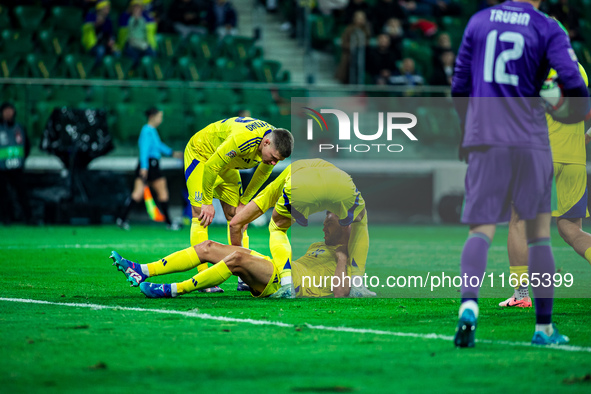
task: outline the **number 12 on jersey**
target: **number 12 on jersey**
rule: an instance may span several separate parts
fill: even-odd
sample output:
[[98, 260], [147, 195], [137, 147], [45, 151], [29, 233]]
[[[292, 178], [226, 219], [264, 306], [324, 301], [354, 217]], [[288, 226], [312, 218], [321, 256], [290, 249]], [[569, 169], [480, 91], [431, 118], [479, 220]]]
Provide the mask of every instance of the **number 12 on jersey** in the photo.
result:
[[[497, 30], [493, 30], [487, 35], [484, 64], [484, 82], [493, 83], [493, 75], [494, 77], [494, 82], [498, 84], [505, 84], [515, 86], [519, 86], [519, 76], [506, 73], [506, 63], [512, 60], [516, 60], [522, 57], [524, 48], [524, 38], [522, 34], [514, 32], [504, 32], [499, 36]], [[497, 39], [502, 42], [513, 43], [513, 48], [504, 50], [495, 58]]]

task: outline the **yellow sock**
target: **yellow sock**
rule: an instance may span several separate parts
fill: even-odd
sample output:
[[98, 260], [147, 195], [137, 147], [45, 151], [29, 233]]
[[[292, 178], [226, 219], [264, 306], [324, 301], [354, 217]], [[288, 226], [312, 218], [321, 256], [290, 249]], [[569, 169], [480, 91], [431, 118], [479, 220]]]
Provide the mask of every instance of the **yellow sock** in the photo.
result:
[[220, 284], [227, 280], [232, 274], [223, 260], [194, 276], [190, 279], [176, 284], [177, 290], [177, 294], [185, 294], [197, 290], [209, 288]]
[[192, 218], [191, 225], [190, 234], [190, 238], [191, 246], [194, 246], [208, 239], [208, 229], [201, 226], [199, 218]]
[[591, 248], [589, 248], [585, 251], [584, 255], [585, 259], [590, 263], [591, 263]]
[[[190, 240], [192, 247], [208, 239], [208, 229], [201, 226], [199, 218], [192, 218], [191, 224], [190, 235]], [[208, 268], [208, 264], [206, 263], [204, 264], [200, 264], [197, 266], [198, 272], [201, 272]]]
[[369, 246], [369, 238], [368, 229], [367, 212], [361, 221], [352, 223], [351, 228], [351, 233], [348, 244], [349, 257], [351, 260], [351, 274], [354, 276], [364, 276]]
[[269, 239], [269, 243], [272, 256], [273, 262], [280, 271], [280, 277], [282, 280], [282, 284], [287, 284], [283, 282], [291, 283], [287, 278], [291, 279], [291, 260], [292, 252], [291, 247], [287, 233], [288, 228], [279, 228], [271, 218], [269, 229], [270, 234]]
[[[519, 283], [522, 275], [524, 274], [528, 275], [528, 268], [527, 264], [522, 266], [510, 266], [510, 275], [513, 275], [514, 279], [516, 276], [517, 283]], [[519, 285], [515, 287], [516, 290], [520, 288], [522, 286], [520, 285]]]
[[[242, 247], [249, 249], [249, 237], [247, 233], [247, 232], [246, 228], [243, 233], [242, 243]], [[228, 222], [227, 230], [228, 244], [228, 245], [232, 245], [231, 239], [230, 228], [230, 222]]]
[[[155, 262], [147, 264], [150, 276], [154, 276], [178, 272], [182, 272], [191, 269], [200, 264], [200, 261], [194, 247], [191, 247], [178, 251]], [[200, 265], [206, 266], [206, 264], [202, 264]]]

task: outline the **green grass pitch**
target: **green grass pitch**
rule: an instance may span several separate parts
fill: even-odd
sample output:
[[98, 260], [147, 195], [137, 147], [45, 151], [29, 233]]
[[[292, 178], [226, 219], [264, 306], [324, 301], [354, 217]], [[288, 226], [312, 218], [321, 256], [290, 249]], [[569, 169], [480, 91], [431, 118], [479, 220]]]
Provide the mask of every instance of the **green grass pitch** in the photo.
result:
[[[458, 294], [450, 298], [308, 299], [285, 300], [253, 299], [249, 294], [235, 291], [236, 277], [222, 285], [226, 292], [220, 295], [195, 293], [175, 299], [148, 300], [135, 288], [130, 288], [108, 258], [112, 249], [133, 260], [146, 263], [188, 246], [189, 231], [168, 232], [158, 225], [134, 225], [129, 233], [114, 227], [0, 227], [0, 393], [35, 392], [86, 393], [97, 392], [409, 392], [591, 392], [591, 300], [584, 298], [556, 299], [554, 319], [562, 332], [572, 338], [570, 351], [527, 346], [533, 333], [534, 309], [504, 309], [497, 306], [500, 298], [482, 298], [476, 348], [456, 350], [451, 341], [457, 320]], [[371, 246], [367, 273], [387, 274], [393, 261], [401, 262], [403, 272], [411, 272], [414, 266], [439, 268], [441, 264], [459, 269], [459, 256], [468, 230], [462, 226], [370, 226]], [[591, 267], [564, 244], [554, 229], [553, 238], [557, 267], [575, 273], [575, 280], [590, 281]], [[506, 270], [506, 229], [499, 229], [489, 255], [489, 269], [499, 273]], [[251, 248], [268, 254], [267, 229], [250, 229]], [[211, 228], [210, 239], [225, 240], [225, 228]], [[294, 242], [294, 258], [301, 254], [310, 238]], [[167, 282], [188, 278], [193, 272], [164, 277]], [[49, 303], [22, 303], [13, 299], [37, 300]], [[75, 307], [61, 304], [92, 304]], [[505, 299], [512, 291], [503, 289]]]

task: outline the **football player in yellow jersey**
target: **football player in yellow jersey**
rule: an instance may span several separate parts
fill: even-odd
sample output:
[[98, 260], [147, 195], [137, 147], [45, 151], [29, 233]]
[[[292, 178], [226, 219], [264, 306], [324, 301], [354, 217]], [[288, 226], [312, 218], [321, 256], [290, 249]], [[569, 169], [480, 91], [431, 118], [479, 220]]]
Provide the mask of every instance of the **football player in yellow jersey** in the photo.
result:
[[[369, 245], [367, 214], [364, 200], [349, 175], [329, 162], [319, 159], [297, 160], [283, 171], [281, 175], [265, 189], [231, 220], [230, 227], [232, 245], [240, 245], [242, 229], [269, 209], [273, 207], [272, 219], [269, 225], [270, 237], [270, 248], [274, 263], [280, 271], [282, 289], [273, 296], [290, 297], [294, 296], [291, 268], [292, 255], [290, 243], [286, 232], [294, 221], [303, 226], [307, 226], [309, 215], [325, 210], [333, 212], [338, 218], [341, 226], [351, 226], [351, 235], [348, 245], [350, 263], [353, 277], [364, 275]], [[376, 295], [363, 286], [356, 286], [353, 290], [353, 295], [357, 297]]]
[[[554, 120], [550, 115], [546, 114], [548, 124], [550, 145], [552, 151], [554, 170], [554, 178], [552, 196], [552, 216], [556, 218], [557, 227], [560, 235], [577, 253], [591, 263], [591, 234], [582, 231], [582, 218], [590, 217], [587, 207], [587, 187], [586, 154], [585, 146], [588, 141], [588, 136], [585, 132], [584, 122], [573, 124], [563, 124]], [[528, 274], [528, 252], [524, 222], [513, 212], [509, 225], [508, 248], [510, 267], [510, 275], [517, 279], [517, 283], [521, 282], [518, 278]], [[532, 303], [529, 294], [528, 286], [516, 286], [514, 295], [499, 304], [501, 306], [531, 307]], [[588, 77], [583, 67], [579, 63], [579, 69], [583, 78], [588, 86]], [[551, 69], [548, 79], [556, 76], [556, 72]]]
[[[117, 268], [123, 272], [132, 286], [139, 286], [141, 292], [150, 298], [169, 298], [221, 284], [232, 275], [239, 276], [249, 286], [254, 297], [267, 297], [280, 290], [279, 271], [270, 258], [251, 250], [237, 246], [225, 245], [207, 240], [199, 244], [177, 252], [148, 264], [138, 264], [123, 258], [114, 250], [111, 255]], [[327, 212], [323, 228], [325, 241], [312, 244], [304, 256], [293, 262], [293, 268], [299, 278], [307, 277], [315, 278], [333, 275], [339, 277], [348, 275], [346, 244], [349, 238], [349, 227], [340, 226], [337, 215]], [[310, 285], [309, 283], [319, 283], [318, 279], [312, 279], [303, 283], [296, 281], [298, 295], [310, 297], [321, 297], [333, 295], [343, 297], [349, 295], [350, 283], [344, 280], [335, 287]], [[149, 277], [184, 271], [207, 264], [215, 264], [190, 279], [182, 282], [167, 284], [151, 283], [144, 281]]]
[[[293, 148], [293, 137], [288, 130], [277, 128], [261, 120], [248, 117], [235, 117], [222, 120], [211, 124], [195, 134], [186, 146], [184, 156], [186, 181], [190, 203], [192, 207], [192, 219], [190, 235], [191, 245], [196, 245], [208, 239], [208, 225], [212, 222], [215, 212], [212, 202], [213, 197], [219, 199], [228, 222], [254, 195], [269, 176], [275, 164], [290, 156]], [[246, 190], [242, 193], [239, 169], [247, 169], [258, 166]], [[199, 268], [203, 270], [208, 266], [204, 265]]]

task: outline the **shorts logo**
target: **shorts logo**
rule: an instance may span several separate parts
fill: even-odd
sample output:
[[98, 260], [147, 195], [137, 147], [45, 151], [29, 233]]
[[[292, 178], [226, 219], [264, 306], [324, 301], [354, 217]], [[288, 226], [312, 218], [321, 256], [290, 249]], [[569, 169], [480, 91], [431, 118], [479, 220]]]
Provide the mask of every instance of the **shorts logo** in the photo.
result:
[[237, 156], [237, 152], [234, 150], [232, 150], [225, 155], [227, 156], [229, 156], [227, 157], [233, 158]]
[[202, 202], [202, 193], [200, 192], [195, 192], [195, 194], [194, 201], [198, 203]]

